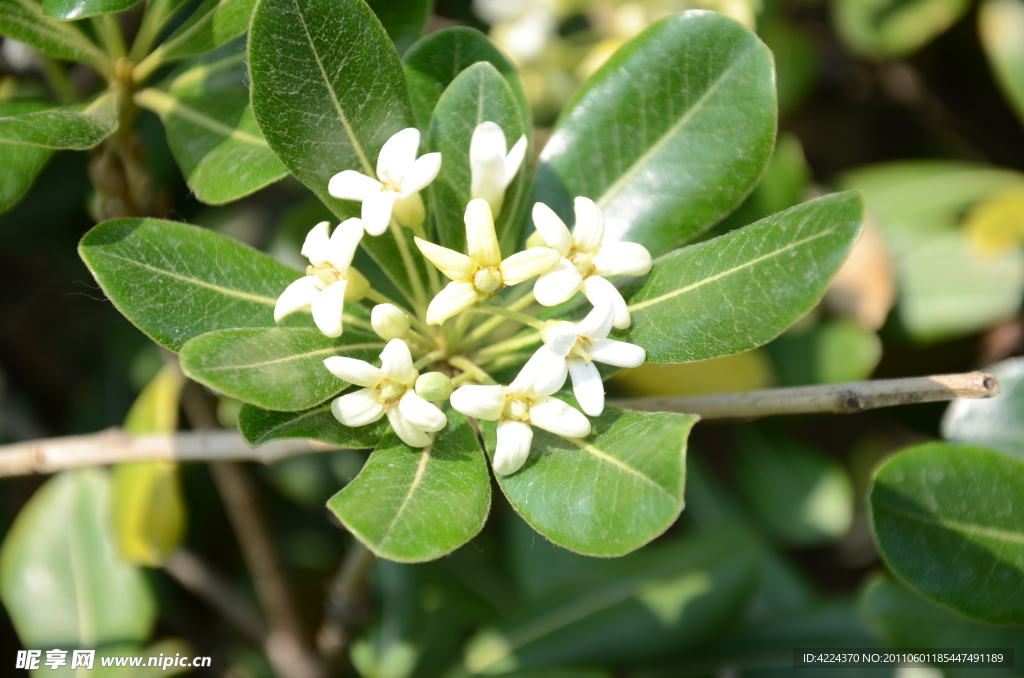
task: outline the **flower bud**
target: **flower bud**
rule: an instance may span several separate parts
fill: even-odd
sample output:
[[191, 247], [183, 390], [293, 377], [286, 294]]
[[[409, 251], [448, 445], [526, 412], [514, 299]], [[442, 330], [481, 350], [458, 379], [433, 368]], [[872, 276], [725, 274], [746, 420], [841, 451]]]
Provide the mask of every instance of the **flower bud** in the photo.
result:
[[406, 337], [410, 329], [410, 319], [400, 308], [391, 304], [380, 304], [373, 307], [371, 314], [371, 324], [374, 331], [385, 340], [402, 339]]
[[416, 393], [427, 401], [436, 402], [442, 401], [450, 397], [453, 390], [452, 382], [449, 377], [439, 372], [429, 372], [418, 377], [415, 384], [415, 389]]
[[546, 247], [547, 243], [539, 231], [535, 231], [526, 239], [526, 248], [529, 249], [537, 247]]

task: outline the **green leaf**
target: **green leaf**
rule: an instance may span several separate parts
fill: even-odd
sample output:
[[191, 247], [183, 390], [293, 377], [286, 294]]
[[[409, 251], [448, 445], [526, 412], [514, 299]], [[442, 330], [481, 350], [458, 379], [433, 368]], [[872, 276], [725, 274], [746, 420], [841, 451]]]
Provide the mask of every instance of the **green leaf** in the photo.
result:
[[774, 149], [777, 113], [771, 52], [753, 33], [731, 19], [711, 12], [690, 12], [663, 19], [623, 46], [577, 93], [556, 125], [541, 156], [542, 166], [538, 175], [538, 198], [566, 217], [573, 196], [591, 197], [603, 209], [609, 237], [643, 243], [656, 257], [691, 239], [730, 213], [756, 185]]
[[[37, 176], [53, 153], [51, 150], [36, 146], [4, 141], [0, 141], [0, 213], [7, 211], [20, 201], [28, 191]], [[53, 104], [37, 101], [9, 101], [0, 103], [0, 118], [35, 112], [51, 108]]]
[[645, 348], [650, 363], [673, 363], [703, 360], [748, 351], [774, 338], [817, 304], [859, 235], [863, 220], [862, 197], [851, 192], [824, 197], [795, 207], [718, 238], [680, 249], [657, 259], [650, 275], [627, 285], [623, 292], [632, 315], [632, 324], [627, 334], [628, 340]]
[[[556, 544], [583, 554], [606, 557], [622, 555], [642, 546], [662, 533], [675, 522], [682, 510], [687, 436], [697, 417], [692, 415], [631, 412], [608, 408], [600, 417], [592, 418], [593, 432], [584, 439], [568, 439], [535, 428], [530, 456], [522, 469], [511, 475], [498, 477], [499, 484], [515, 510], [536, 530]], [[484, 425], [488, 453], [493, 456], [496, 442], [495, 425]]]
[[[79, 253], [107, 296], [124, 315], [153, 340], [176, 352], [191, 338], [214, 330], [251, 327], [275, 327], [273, 312], [278, 295], [302, 274], [249, 247], [229, 238], [194, 226], [161, 220], [132, 218], [109, 221], [95, 227], [84, 236], [79, 247]], [[312, 327], [312, 317], [307, 313], [296, 313], [281, 321], [285, 326]]]
[[328, 502], [328, 506], [347, 528], [378, 556], [400, 562], [420, 562], [441, 557], [469, 541], [482, 529], [490, 507], [490, 482], [485, 461], [475, 433], [463, 416], [447, 408], [448, 425], [438, 433], [432, 446], [421, 449], [410, 448], [391, 431], [385, 435], [358, 476]]
[[241, 409], [238, 423], [241, 434], [249, 445], [257, 447], [276, 440], [300, 438], [315, 440], [346, 449], [368, 449], [376, 446], [387, 428], [387, 420], [383, 419], [374, 424], [356, 428], [342, 426], [332, 413], [330, 403], [325, 403], [301, 412], [285, 412], [265, 410], [249, 404], [244, 404]]
[[376, 15], [394, 44], [398, 53], [402, 54], [419, 38], [426, 26], [432, 12], [433, 0], [367, 0], [367, 3]]
[[757, 522], [765, 527], [767, 532], [782, 542], [791, 545], [808, 545], [826, 543], [840, 538], [849, 530], [853, 516], [853, 490], [849, 476], [841, 465], [817, 451], [792, 440], [776, 436], [765, 436], [752, 426], [740, 430], [734, 457], [734, 464], [740, 490]]
[[23, 508], [7, 536], [0, 554], [0, 595], [24, 647], [50, 649], [56, 647], [93, 648], [107, 643], [141, 641], [148, 637], [156, 614], [153, 596], [139, 569], [118, 559], [115, 551], [110, 507], [111, 491], [108, 474], [96, 468], [60, 474], [49, 480]]
[[[909, 649], [931, 647], [964, 648], [1015, 648], [1017, 656], [1024, 650], [1024, 636], [1019, 629], [1000, 629], [976, 623], [928, 602], [883, 574], [878, 574], [869, 581], [860, 595], [859, 606], [862, 618], [891, 647]], [[943, 673], [950, 678], [973, 678], [979, 673], [977, 668], [948, 664], [943, 666]], [[1019, 675], [1019, 671], [1009, 669], [985, 668], [985, 675], [1000, 676]]]
[[[464, 218], [466, 207], [470, 201], [471, 173], [469, 154], [470, 141], [476, 126], [485, 121], [493, 122], [503, 128], [509, 149], [528, 131], [524, 126], [513, 92], [496, 68], [484, 62], [471, 66], [460, 73], [446, 90], [437, 104], [430, 126], [430, 149], [441, 152], [444, 160], [440, 172], [429, 188], [431, 203], [441, 244], [456, 251], [465, 251], [466, 229]], [[495, 216], [495, 225], [502, 251], [507, 256], [518, 251], [523, 222], [528, 169], [525, 162], [507, 189], [501, 212]]]
[[737, 531], [722, 531], [653, 546], [626, 557], [601, 563], [606, 566], [593, 570], [604, 576], [581, 576], [568, 587], [522, 610], [499, 628], [481, 631], [468, 645], [464, 665], [470, 674], [492, 674], [572, 664], [633, 665], [670, 653], [689, 650], [714, 638], [736, 615], [747, 598], [756, 579], [756, 553], [747, 537]]
[[418, 126], [423, 130], [427, 130], [434, 110], [443, 93], [462, 71], [479, 62], [487, 62], [496, 68], [509, 85], [515, 97], [526, 128], [531, 128], [529, 106], [517, 70], [481, 31], [466, 27], [453, 26], [432, 33], [413, 45], [404, 56], [403, 62], [413, 109]]
[[188, 376], [223, 394], [266, 409], [289, 411], [305, 410], [338, 393], [348, 385], [329, 372], [322, 363], [327, 357], [341, 355], [367, 361], [374, 361], [384, 347], [384, 342], [375, 335], [348, 328], [342, 336], [334, 339], [326, 337], [318, 329], [271, 328], [219, 330], [194, 337], [181, 348], [181, 367]]
[[79, 61], [94, 64], [109, 64], [109, 57], [75, 25], [56, 20], [44, 15], [42, 2], [35, 0], [0, 0], [0, 34], [26, 43], [47, 55], [67, 61]]
[[928, 442], [906, 450], [886, 461], [875, 474], [869, 496], [872, 523], [878, 547], [888, 566], [901, 581], [933, 602], [988, 624], [1024, 625], [1024, 514], [1018, 509], [1024, 502], [1024, 463], [988, 449]]
[[43, 10], [45, 15], [62, 20], [76, 20], [98, 15], [123, 11], [137, 4], [140, 0], [43, 0]]
[[981, 6], [979, 13], [979, 31], [981, 42], [997, 80], [1006, 97], [1024, 123], [1024, 0], [986, 0]]
[[159, 63], [188, 58], [209, 52], [244, 33], [248, 28], [253, 12], [256, 0], [206, 0], [147, 58]]
[[796, 326], [769, 344], [767, 348], [776, 366], [780, 386], [791, 386], [814, 384], [839, 383], [868, 379], [882, 357], [882, 342], [875, 333], [850, 320], [841, 319], [826, 321], [812, 327]]
[[108, 92], [88, 104], [76, 104], [6, 116], [0, 119], [0, 141], [54, 149], [86, 150], [99, 144], [117, 128], [118, 122], [117, 97], [113, 92]]
[[868, 2], [861, 0], [836, 0], [832, 3], [833, 21], [841, 37], [854, 50], [866, 55], [892, 58], [909, 54], [919, 49], [953, 25], [970, 7], [970, 0], [875, 0]]
[[1021, 418], [1021, 413], [1024, 409], [1024, 358], [1013, 358], [985, 369], [997, 378], [1000, 386], [1000, 393], [997, 397], [985, 399], [960, 399], [952, 401], [942, 420], [942, 436], [952, 442], [986, 447], [999, 450], [1024, 462], [1024, 422]]
[[[377, 19], [362, 0], [260, 0], [254, 13], [249, 42], [252, 106], [258, 123], [269, 144], [292, 173], [305, 184], [341, 219], [358, 214], [359, 204], [330, 197], [327, 189], [331, 176], [349, 168], [373, 177], [380, 148], [393, 135], [413, 122], [398, 54]], [[392, 237], [364, 238], [361, 244], [406, 295], [412, 286]], [[403, 229], [407, 247], [414, 249], [408, 229]], [[282, 45], [287, 47], [288, 60], [280, 59]], [[425, 281], [425, 270], [418, 256], [416, 260]]]
[[200, 201], [210, 204], [223, 204], [245, 196], [285, 176], [288, 171], [270, 148], [256, 124], [249, 102], [244, 61], [245, 54], [232, 51], [229, 56], [215, 59], [202, 58], [191, 64], [168, 82], [165, 89], [144, 89], [135, 95], [136, 103], [158, 114], [164, 123], [171, 150], [189, 186]]

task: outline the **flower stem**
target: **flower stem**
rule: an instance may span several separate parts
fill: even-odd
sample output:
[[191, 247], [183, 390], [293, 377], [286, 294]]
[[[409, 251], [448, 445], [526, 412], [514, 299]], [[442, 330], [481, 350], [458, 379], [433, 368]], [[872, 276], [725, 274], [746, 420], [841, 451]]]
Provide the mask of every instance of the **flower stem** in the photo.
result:
[[[438, 272], [432, 265], [428, 264], [426, 267], [429, 281], [433, 295], [436, 295], [441, 289], [441, 284]], [[428, 240], [423, 224], [420, 224], [413, 228], [414, 235], [427, 242]]]
[[[464, 345], [470, 346], [478, 342], [483, 339], [506, 322], [508, 317], [494, 317], [482, 323], [473, 330], [465, 339]], [[505, 309], [512, 312], [517, 312], [521, 311], [535, 301], [534, 293], [531, 291], [508, 305]]]
[[343, 323], [347, 325], [353, 325], [362, 329], [372, 330], [372, 325], [367, 321], [361, 318], [348, 314], [343, 314]]
[[497, 356], [504, 353], [537, 343], [541, 341], [541, 337], [539, 332], [530, 332], [530, 333], [516, 336], [507, 340], [485, 347], [478, 352], [475, 357], [478, 359], [490, 356]]
[[524, 325], [527, 325], [536, 329], [540, 329], [544, 324], [544, 322], [532, 317], [507, 308], [492, 306], [479, 306], [472, 309], [474, 313], [497, 316], [516, 321]]
[[472, 379], [482, 384], [493, 385], [497, 383], [487, 372], [468, 359], [462, 356], [452, 356], [447, 359], [449, 364], [467, 374], [472, 375]]
[[37, 53], [42, 71], [47, 82], [58, 98], [63, 103], [68, 103], [77, 100], [77, 94], [71, 83], [67, 73], [64, 69], [56, 60], [41, 53]]
[[[400, 308], [403, 306], [371, 287], [366, 291], [366, 297], [372, 301], [379, 304], [390, 304]], [[416, 315], [409, 315], [412, 324], [416, 326], [422, 333], [428, 337], [432, 335], [432, 331], [428, 325]]]
[[393, 218], [389, 226], [395, 241], [412, 285], [415, 299], [414, 304], [418, 315], [425, 316], [427, 304], [427, 296], [410, 251], [400, 226]]
[[446, 349], [437, 349], [425, 355], [415, 362], [413, 366], [417, 371], [430, 364], [446, 357], [447, 353]]
[[113, 61], [126, 57], [127, 50], [123, 34], [117, 19], [113, 14], [104, 14], [93, 19], [93, 24], [101, 38], [108, 53]]

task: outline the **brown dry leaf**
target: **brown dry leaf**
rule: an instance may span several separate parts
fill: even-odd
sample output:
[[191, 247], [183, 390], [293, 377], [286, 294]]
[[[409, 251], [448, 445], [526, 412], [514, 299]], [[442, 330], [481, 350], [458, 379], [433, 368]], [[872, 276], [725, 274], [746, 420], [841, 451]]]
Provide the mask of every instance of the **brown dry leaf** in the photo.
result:
[[873, 218], [868, 214], [862, 235], [845, 263], [835, 277], [825, 297], [825, 303], [830, 310], [840, 315], [851, 318], [866, 329], [876, 331], [881, 328], [895, 301], [895, 282], [892, 262], [885, 239]]

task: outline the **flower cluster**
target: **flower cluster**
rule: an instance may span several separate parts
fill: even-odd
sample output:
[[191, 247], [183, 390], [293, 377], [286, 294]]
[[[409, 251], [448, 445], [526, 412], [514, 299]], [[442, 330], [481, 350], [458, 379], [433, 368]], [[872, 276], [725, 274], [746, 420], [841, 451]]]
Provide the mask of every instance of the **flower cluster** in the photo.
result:
[[[590, 417], [603, 413], [605, 393], [597, 362], [617, 367], [637, 367], [647, 358], [643, 348], [607, 337], [613, 328], [626, 329], [632, 323], [625, 301], [608, 276], [645, 275], [653, 265], [649, 252], [640, 244], [607, 240], [601, 208], [587, 197], [575, 198], [573, 231], [549, 206], [537, 202], [532, 209], [536, 230], [525, 250], [502, 257], [494, 222], [504, 207], [505, 192], [518, 173], [528, 149], [525, 135], [509, 151], [504, 131], [494, 122], [484, 122], [475, 129], [470, 145], [471, 198], [465, 209], [466, 254], [430, 242], [425, 227], [426, 208], [420, 195], [442, 168], [439, 152], [417, 156], [421, 137], [415, 128], [395, 134], [380, 150], [375, 178], [350, 170], [334, 175], [328, 187], [332, 196], [362, 202], [362, 218], [345, 220], [330, 235], [328, 222], [319, 223], [308, 235], [301, 253], [311, 261], [304, 277], [291, 284], [277, 301], [275, 319], [308, 307], [318, 328], [329, 337], [341, 336], [343, 319], [372, 330], [387, 341], [379, 365], [338, 355], [323, 362], [332, 375], [361, 388], [334, 399], [331, 412], [344, 426], [365, 426], [386, 416], [397, 437], [412, 447], [427, 447], [448, 421], [438, 403], [448, 400], [454, 409], [473, 418], [497, 422], [497, 443], [492, 467], [497, 474], [514, 474], [529, 458], [534, 427], [571, 439], [591, 434]], [[391, 228], [400, 249], [406, 247], [399, 226], [411, 228], [418, 251], [450, 281], [442, 288], [432, 272], [434, 298], [414, 300], [412, 316], [371, 286], [350, 264], [363, 234], [380, 235]], [[580, 291], [593, 307], [581, 321], [540, 320], [526, 312], [534, 302], [552, 307], [569, 301]], [[497, 384], [487, 371], [515, 361], [518, 348], [541, 343], [509, 385]], [[369, 324], [358, 315], [345, 316], [343, 304], [365, 298], [375, 301]], [[505, 306], [498, 292], [535, 278], [533, 289]], [[581, 411], [554, 396], [569, 379]], [[533, 329], [509, 338], [506, 323], [514, 320]], [[439, 370], [420, 375], [419, 368], [435, 364]], [[472, 325], [475, 315], [493, 316]]]

